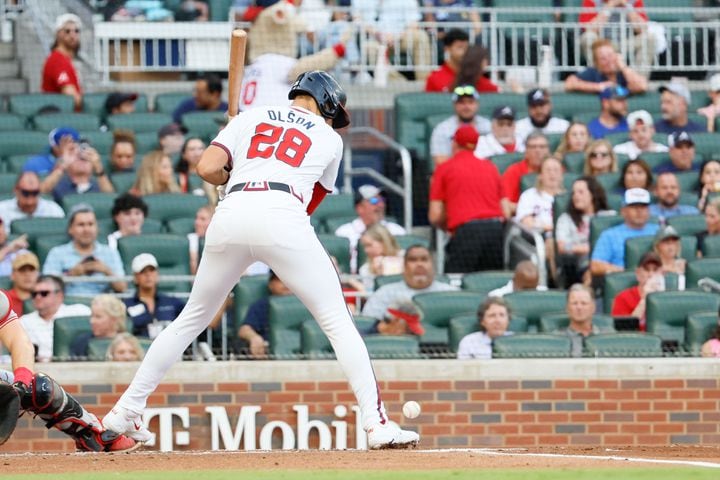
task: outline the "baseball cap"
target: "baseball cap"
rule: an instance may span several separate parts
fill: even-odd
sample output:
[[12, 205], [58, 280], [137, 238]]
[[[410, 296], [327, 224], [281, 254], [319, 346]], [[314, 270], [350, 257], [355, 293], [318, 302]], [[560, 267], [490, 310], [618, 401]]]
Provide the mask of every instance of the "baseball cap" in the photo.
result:
[[602, 99], [626, 99], [629, 95], [629, 90], [625, 87], [618, 85], [613, 86], [605, 88], [598, 96]]
[[639, 267], [643, 267], [649, 264], [653, 263], [658, 266], [662, 266], [662, 261], [658, 255], [654, 252], [651, 251], [644, 254], [641, 258], [638, 264]]
[[145, 268], [150, 267], [158, 268], [158, 263], [155, 256], [149, 253], [142, 253], [133, 258], [131, 265], [132, 273], [138, 273], [142, 272]]
[[716, 92], [720, 91], [720, 73], [713, 75], [710, 79], [710, 91], [715, 92]]
[[131, 93], [115, 92], [108, 95], [105, 104], [105, 108], [108, 113], [112, 111], [112, 109], [119, 107], [123, 103], [130, 101], [135, 102], [138, 98], [138, 93]]
[[55, 21], [54, 30], [56, 33], [65, 27], [66, 23], [74, 23], [80, 28], [82, 28], [82, 22], [80, 18], [76, 15], [71, 13], [67, 13], [58, 16]]
[[177, 123], [173, 123], [165, 125], [158, 130], [158, 140], [166, 136], [173, 135], [182, 134], [184, 135], [187, 131]]
[[411, 302], [402, 302], [390, 306], [387, 310], [387, 315], [390, 317], [397, 317], [404, 321], [407, 325], [409, 330], [414, 334], [420, 336], [424, 335], [425, 330], [420, 320], [420, 314], [417, 308]]
[[686, 102], [689, 106], [691, 103], [691, 95], [686, 85], [682, 83], [678, 82], [672, 82], [668, 84], [660, 87], [659, 87], [658, 91], [661, 93], [668, 91], [682, 97]]
[[675, 131], [671, 133], [668, 137], [668, 145], [671, 147], [675, 147], [680, 144], [685, 143], [694, 146], [695, 144], [689, 132], [683, 130], [679, 131]]
[[655, 245], [667, 239], [680, 239], [680, 235], [674, 227], [670, 225], [667, 225], [659, 229], [655, 237], [654, 242]]
[[538, 105], [542, 105], [548, 103], [550, 100], [550, 95], [547, 90], [538, 88], [530, 91], [527, 96], [527, 104], [531, 106]]
[[453, 137], [453, 139], [457, 145], [463, 148], [469, 149], [473, 149], [477, 144], [479, 136], [478, 132], [472, 124], [462, 124], [456, 131]]
[[72, 138], [74, 142], [78, 142], [80, 139], [80, 135], [78, 131], [71, 127], [58, 127], [49, 132], [49, 143], [51, 147], [55, 147], [59, 146], [62, 138], [68, 136]]
[[631, 128], [640, 122], [644, 125], [653, 125], [653, 120], [651, 115], [648, 111], [644, 110], [638, 110], [630, 113], [627, 117], [627, 122], [630, 127]]
[[453, 103], [457, 102], [461, 98], [470, 96], [477, 100], [479, 99], [479, 95], [477, 91], [474, 86], [470, 85], [463, 85], [457, 87], [453, 90], [452, 99]]
[[504, 106], [500, 106], [496, 108], [493, 112], [492, 118], [497, 120], [504, 119], [515, 120], [515, 113], [512, 107], [506, 105]]
[[18, 270], [25, 266], [31, 266], [38, 271], [40, 269], [39, 260], [35, 254], [31, 252], [24, 252], [19, 254], [13, 259], [12, 264], [12, 271]]
[[631, 188], [626, 190], [624, 195], [623, 202], [623, 206], [638, 205], [650, 205], [650, 194], [647, 190], [640, 188]]
[[359, 186], [355, 194], [355, 203], [356, 205], [364, 200], [370, 200], [375, 199], [383, 195], [383, 191], [377, 187], [373, 185], [369, 184]]

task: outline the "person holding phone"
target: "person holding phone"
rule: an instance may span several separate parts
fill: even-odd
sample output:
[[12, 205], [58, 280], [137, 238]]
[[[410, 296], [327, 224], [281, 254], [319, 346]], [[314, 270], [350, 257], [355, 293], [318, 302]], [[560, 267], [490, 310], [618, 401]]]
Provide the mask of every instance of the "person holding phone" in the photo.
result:
[[648, 294], [656, 292], [665, 291], [665, 280], [662, 269], [663, 265], [661, 258], [654, 252], [647, 252], [641, 259], [635, 271], [638, 285], [629, 288], [622, 291], [615, 297], [611, 313], [615, 317], [636, 317], [640, 320], [639, 325], [640, 331], [645, 331], [646, 325], [646, 299]]

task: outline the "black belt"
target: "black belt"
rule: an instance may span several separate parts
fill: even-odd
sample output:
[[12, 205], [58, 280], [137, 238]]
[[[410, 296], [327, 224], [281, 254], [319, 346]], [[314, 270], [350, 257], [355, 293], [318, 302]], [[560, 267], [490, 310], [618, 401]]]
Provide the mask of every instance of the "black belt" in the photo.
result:
[[243, 182], [233, 186], [227, 194], [240, 191], [250, 192], [257, 191], [264, 191], [273, 190], [286, 192], [292, 195], [302, 202], [304, 201], [302, 195], [295, 192], [294, 188], [287, 184], [276, 182]]

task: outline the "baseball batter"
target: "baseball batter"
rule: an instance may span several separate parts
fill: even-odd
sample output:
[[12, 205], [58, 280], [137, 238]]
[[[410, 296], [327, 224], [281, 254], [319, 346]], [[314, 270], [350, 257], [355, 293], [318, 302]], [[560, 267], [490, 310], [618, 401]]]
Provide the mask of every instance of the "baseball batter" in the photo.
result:
[[289, 91], [290, 106], [257, 108], [238, 114], [216, 138], [204, 153], [198, 166], [199, 175], [214, 185], [226, 184], [227, 195], [220, 203], [207, 230], [205, 248], [188, 302], [179, 316], [154, 341], [130, 386], [103, 421], [105, 427], [140, 441], [148, 441], [152, 435], [141, 423], [141, 415], [148, 397], [189, 344], [204, 330], [246, 268], [255, 261], [266, 263], [307, 307], [328, 337], [356, 396], [370, 448], [404, 448], [416, 445], [420, 439], [417, 433], [403, 430], [388, 420], [366, 347], [345, 304], [339, 279], [331, 260], [316, 236], [308, 216], [319, 204], [335, 183], [343, 149], [342, 139], [333, 129], [347, 126], [350, 118], [344, 107], [346, 95], [332, 77], [324, 71], [311, 71], [300, 75]]
[[[0, 344], [6, 347], [12, 359], [13, 373], [0, 369], [0, 382], [11, 384], [20, 400], [21, 408], [38, 416], [46, 422], [47, 428], [55, 427], [74, 439], [77, 449], [82, 451], [107, 452], [129, 451], [139, 446], [134, 440], [118, 433], [105, 430], [96, 416], [85, 409], [53, 379], [43, 373], [34, 373], [34, 347], [20, 323], [17, 314], [10, 308], [8, 297], [0, 290]], [[2, 410], [8, 405], [0, 401], [0, 418], [4, 421], [17, 420], [8, 418]]]

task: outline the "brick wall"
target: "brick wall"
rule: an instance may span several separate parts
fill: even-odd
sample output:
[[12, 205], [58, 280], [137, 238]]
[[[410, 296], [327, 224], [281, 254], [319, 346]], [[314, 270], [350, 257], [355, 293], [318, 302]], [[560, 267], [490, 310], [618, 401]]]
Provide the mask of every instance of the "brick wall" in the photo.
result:
[[[449, 376], [438, 375], [437, 362], [425, 362], [436, 377], [413, 380], [390, 379], [379, 383], [392, 419], [401, 421], [401, 405], [408, 400], [418, 400], [424, 412], [416, 419], [399, 422], [420, 432], [425, 448], [502, 446], [509, 447], [545, 445], [720, 444], [720, 376], [716, 375], [718, 361], [711, 368], [689, 371], [674, 378], [544, 378], [536, 373], [527, 378], [515, 378], [511, 367], [504, 380], [494, 368], [488, 372], [488, 380], [443, 380]], [[211, 416], [204, 410], [208, 405], [225, 407], [231, 425], [234, 429], [242, 405], [257, 405], [263, 409], [256, 416], [256, 434], [268, 421], [285, 421], [296, 431], [297, 413], [292, 409], [295, 404], [308, 405], [310, 420], [321, 420], [329, 426], [333, 420], [346, 420], [348, 425], [347, 446], [355, 447], [355, 413], [349, 410], [355, 399], [343, 378], [319, 381], [300, 378], [295, 380], [237, 381], [216, 380], [205, 383], [171, 380], [162, 384], [150, 398], [149, 408], [188, 407], [190, 428], [183, 428], [178, 417], [173, 422], [174, 432], [189, 431], [189, 446], [173, 445], [173, 449], [211, 449]], [[40, 422], [25, 415], [20, 421], [14, 437], [0, 451], [72, 450], [72, 445], [60, 432], [44, 430]], [[111, 407], [127, 385], [91, 382], [65, 383], [66, 388], [92, 411], [101, 415]], [[299, 376], [302, 363], [282, 362], [282, 366], [297, 365], [283, 370], [288, 376]], [[347, 406], [348, 414], [342, 419], [333, 414], [337, 405]], [[309, 442], [310, 449], [318, 446], [317, 433], [312, 431]], [[159, 431], [158, 418], [150, 422], [151, 431]], [[272, 444], [279, 448], [280, 436], [276, 430]], [[554, 368], [534, 369], [552, 372]]]

